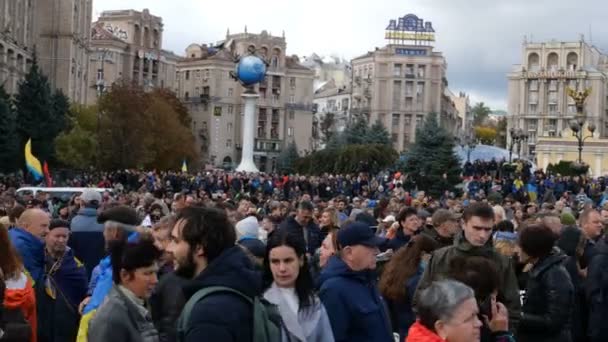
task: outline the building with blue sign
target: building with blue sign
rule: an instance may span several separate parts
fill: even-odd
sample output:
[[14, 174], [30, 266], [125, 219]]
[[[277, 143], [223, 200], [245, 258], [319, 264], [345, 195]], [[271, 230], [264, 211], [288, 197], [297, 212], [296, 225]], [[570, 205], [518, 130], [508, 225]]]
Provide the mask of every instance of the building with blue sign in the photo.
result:
[[379, 119], [390, 132], [394, 147], [398, 151], [405, 151], [409, 144], [414, 142], [416, 128], [429, 112], [439, 113], [440, 124], [457, 135], [462, 128], [462, 122], [448, 88], [446, 59], [441, 52], [435, 51], [432, 44], [435, 40], [435, 31], [430, 23], [412, 14], [390, 21], [384, 34], [388, 44], [382, 48], [378, 48], [352, 60], [353, 81], [352, 86], [352, 102], [351, 115], [364, 115], [371, 125]]

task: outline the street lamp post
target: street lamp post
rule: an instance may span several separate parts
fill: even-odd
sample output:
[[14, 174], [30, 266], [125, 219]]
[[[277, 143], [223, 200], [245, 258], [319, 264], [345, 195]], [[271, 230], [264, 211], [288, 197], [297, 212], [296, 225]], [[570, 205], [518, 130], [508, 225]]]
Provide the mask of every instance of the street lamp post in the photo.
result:
[[567, 91], [568, 95], [574, 100], [577, 112], [576, 115], [576, 119], [571, 120], [569, 124], [573, 136], [577, 139], [578, 145], [578, 159], [576, 167], [580, 168], [582, 170], [585, 166], [582, 160], [582, 152], [585, 140], [592, 137], [596, 128], [592, 122], [587, 125], [587, 130], [591, 133], [586, 137], [583, 128], [586, 121], [586, 115], [584, 112], [584, 102], [591, 92], [591, 88], [586, 89], [583, 91], [577, 91], [568, 87]]
[[513, 148], [516, 144], [517, 146], [517, 150], [518, 155], [521, 155], [521, 143], [527, 141], [528, 137], [523, 131], [520, 127], [520, 129], [510, 128], [509, 133], [511, 140], [509, 144], [509, 163], [513, 162], [512, 161], [512, 156]]

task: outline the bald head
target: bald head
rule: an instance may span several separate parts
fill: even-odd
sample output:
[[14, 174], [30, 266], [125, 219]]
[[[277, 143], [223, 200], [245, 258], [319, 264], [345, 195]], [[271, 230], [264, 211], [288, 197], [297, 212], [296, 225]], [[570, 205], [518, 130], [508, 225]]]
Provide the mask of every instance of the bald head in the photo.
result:
[[18, 225], [25, 230], [42, 240], [44, 240], [45, 236], [48, 234], [49, 230], [50, 217], [47, 213], [40, 209], [28, 209], [23, 212], [19, 219]]

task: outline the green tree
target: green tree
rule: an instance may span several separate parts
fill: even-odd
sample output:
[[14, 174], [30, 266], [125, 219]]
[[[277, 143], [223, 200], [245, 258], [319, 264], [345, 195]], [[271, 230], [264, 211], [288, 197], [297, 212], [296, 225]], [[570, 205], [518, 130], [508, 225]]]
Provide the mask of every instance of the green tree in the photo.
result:
[[461, 166], [460, 161], [454, 150], [454, 137], [437, 123], [437, 114], [431, 113], [427, 115], [421, 128], [417, 128], [415, 142], [405, 156], [405, 171], [416, 184], [418, 189], [426, 191], [436, 198], [442, 195], [445, 190], [453, 191], [455, 186], [460, 183]]
[[[32, 152], [41, 162], [49, 160], [53, 155], [54, 146], [53, 142], [58, 133], [56, 129], [57, 122], [55, 118], [55, 103], [47, 77], [42, 74], [37, 62], [35, 54], [33, 60], [31, 67], [24, 80], [19, 84], [19, 88], [15, 103], [17, 111], [17, 130], [19, 137], [19, 146], [23, 148], [28, 139], [32, 138]], [[23, 165], [24, 156], [20, 156], [21, 165]]]
[[76, 105], [71, 108], [70, 113], [66, 118], [66, 123], [67, 129], [56, 138], [56, 147], [57, 159], [63, 164], [78, 169], [84, 169], [96, 166], [96, 162], [98, 151], [97, 124], [97, 110], [96, 106], [86, 106]]
[[334, 113], [325, 113], [325, 114], [321, 119], [319, 123], [319, 129], [322, 136], [323, 141], [327, 144], [328, 141], [330, 141], [335, 132], [334, 133], [335, 115]]
[[366, 136], [366, 143], [371, 144], [391, 145], [391, 142], [389, 134], [385, 126], [380, 120], [376, 120], [376, 121], [368, 130]]
[[299, 157], [298, 151], [295, 142], [291, 142], [281, 153], [278, 158], [278, 167], [280, 172], [284, 172], [291, 173], [294, 171], [294, 165], [296, 161]]
[[367, 119], [363, 115], [356, 117], [352, 123], [348, 125], [343, 133], [344, 135], [344, 139], [346, 144], [363, 144], [367, 143], [368, 130], [368, 126]]
[[472, 108], [473, 118], [473, 125], [475, 126], [479, 126], [484, 125], [488, 117], [491, 112], [491, 109], [484, 104], [483, 102], [479, 102]]
[[383, 144], [363, 144], [355, 145], [351, 144], [349, 145], [342, 145], [333, 150], [329, 149], [318, 151], [304, 157], [298, 159], [295, 163], [295, 170], [300, 173], [309, 174], [334, 173], [374, 172], [393, 166], [398, 157], [397, 153], [391, 146]]
[[19, 169], [19, 141], [16, 128], [16, 118], [14, 109], [11, 98], [6, 92], [3, 86], [0, 84], [0, 173], [9, 173]]

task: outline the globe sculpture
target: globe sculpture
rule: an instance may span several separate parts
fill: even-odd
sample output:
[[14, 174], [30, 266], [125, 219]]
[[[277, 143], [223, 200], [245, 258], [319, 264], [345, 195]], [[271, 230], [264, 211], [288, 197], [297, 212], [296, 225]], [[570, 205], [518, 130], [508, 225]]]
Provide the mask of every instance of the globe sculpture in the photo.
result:
[[236, 170], [240, 172], [259, 172], [253, 160], [253, 147], [255, 143], [254, 138], [254, 125], [256, 106], [259, 95], [255, 92], [254, 85], [264, 80], [266, 73], [266, 64], [264, 60], [250, 51], [251, 54], [242, 57], [237, 61], [236, 71], [233, 75], [246, 89], [242, 94], [244, 102], [244, 115], [242, 129], [242, 154], [240, 163]]
[[248, 55], [240, 59], [237, 65], [236, 76], [241, 83], [245, 86], [251, 86], [255, 84], [263, 81], [266, 73], [266, 65], [264, 61], [259, 57], [254, 55]]

